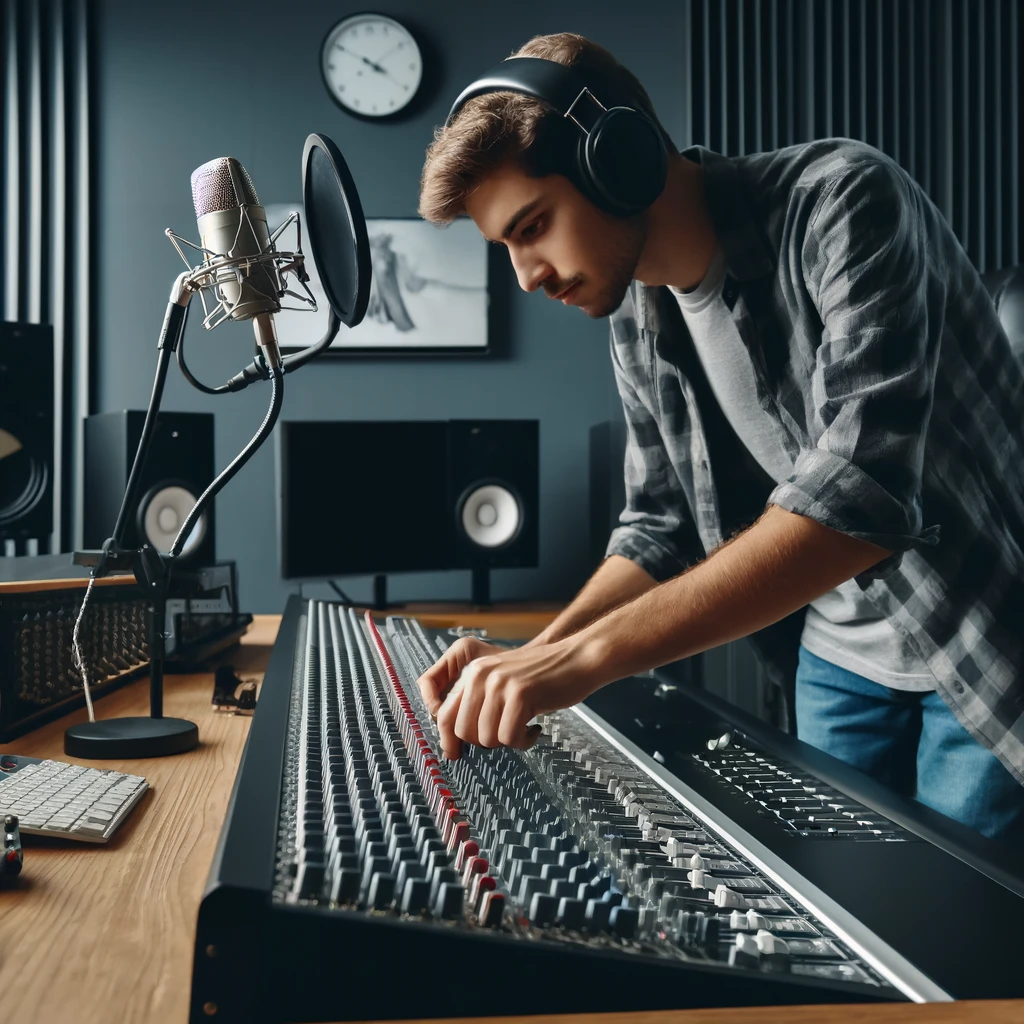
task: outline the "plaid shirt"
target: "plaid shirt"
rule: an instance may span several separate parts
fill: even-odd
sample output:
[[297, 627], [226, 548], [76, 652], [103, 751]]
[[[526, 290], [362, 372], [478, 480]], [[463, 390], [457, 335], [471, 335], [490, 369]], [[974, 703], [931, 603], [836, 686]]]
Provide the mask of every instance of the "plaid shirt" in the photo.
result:
[[[684, 155], [704, 165], [707, 206], [728, 265], [722, 295], [752, 360], [760, 405], [778, 422], [795, 470], [783, 482], [770, 481], [742, 446], [714, 399], [675, 300], [668, 289], [635, 285], [611, 321], [611, 352], [627, 425], [626, 506], [607, 547], [663, 581], [702, 559], [773, 504], [895, 552], [857, 580], [876, 608], [912, 646], [935, 677], [938, 691], [966, 728], [1024, 782], [1024, 381], [985, 287], [946, 222], [919, 186], [890, 158], [863, 143], [832, 139], [732, 160], [695, 146]], [[752, 636], [771, 679], [791, 690], [804, 614], [803, 610]]]

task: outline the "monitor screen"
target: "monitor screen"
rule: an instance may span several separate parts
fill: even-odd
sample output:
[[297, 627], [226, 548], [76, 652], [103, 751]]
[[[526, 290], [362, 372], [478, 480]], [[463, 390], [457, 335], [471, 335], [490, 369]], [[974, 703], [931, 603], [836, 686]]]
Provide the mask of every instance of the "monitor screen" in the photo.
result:
[[328, 422], [283, 422], [279, 431], [277, 455], [279, 545], [282, 577], [294, 579], [449, 569], [452, 564], [453, 526], [450, 522], [446, 454], [448, 421], [332, 421]]

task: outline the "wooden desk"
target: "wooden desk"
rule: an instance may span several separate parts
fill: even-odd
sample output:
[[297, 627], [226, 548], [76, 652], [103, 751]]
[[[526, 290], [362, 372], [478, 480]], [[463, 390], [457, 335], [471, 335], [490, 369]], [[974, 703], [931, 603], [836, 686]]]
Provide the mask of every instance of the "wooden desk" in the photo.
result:
[[[165, 695], [165, 713], [197, 722], [201, 747], [180, 757], [103, 763], [109, 767], [147, 776], [152, 788], [106, 847], [27, 837], [25, 871], [16, 888], [0, 890], [0, 984], [4, 1016], [31, 1024], [71, 1021], [81, 1024], [185, 1024], [187, 1013], [196, 916], [250, 721], [211, 710], [212, 675], [168, 676]], [[907, 1007], [793, 1008], [519, 1018], [532, 1024], [705, 1024], [750, 1021], [804, 1024], [825, 1019], [855, 1022], [953, 1022], [983, 1020], [1003, 1024], [1024, 1024], [1024, 1001]], [[243, 678], [262, 675], [280, 621], [278, 616], [258, 616], [240, 647], [225, 656]], [[63, 729], [86, 716], [82, 710], [3, 747], [25, 755], [72, 760], [63, 755]], [[148, 713], [148, 687], [143, 679], [97, 702], [100, 717]], [[551, 609], [531, 627], [540, 629], [557, 609]], [[434, 610], [436, 615], [464, 614]]]
[[460, 626], [486, 629], [490, 636], [519, 640], [531, 639], [544, 629], [563, 608], [565, 604], [555, 603], [499, 603], [485, 608], [443, 603], [411, 603], [394, 608], [395, 614], [417, 617], [424, 626], [441, 629]]

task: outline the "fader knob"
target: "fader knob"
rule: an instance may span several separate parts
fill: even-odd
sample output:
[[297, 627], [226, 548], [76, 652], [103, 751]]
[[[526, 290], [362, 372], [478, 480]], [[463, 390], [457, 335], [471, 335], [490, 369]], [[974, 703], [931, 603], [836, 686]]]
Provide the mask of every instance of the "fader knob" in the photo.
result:
[[395, 879], [393, 875], [378, 872], [374, 874], [370, 885], [367, 902], [372, 909], [383, 910], [389, 908], [394, 898], [395, 886]]
[[587, 904], [585, 914], [586, 925], [594, 933], [607, 929], [612, 907], [610, 903], [597, 899], [591, 898]]
[[621, 938], [626, 939], [631, 939], [635, 937], [639, 918], [639, 914], [637, 909], [619, 905], [612, 908], [609, 920], [613, 932]]
[[401, 911], [406, 914], [413, 915], [420, 914], [427, 906], [430, 893], [430, 883], [424, 879], [410, 878], [406, 880], [401, 903]]
[[720, 884], [715, 888], [714, 898], [714, 902], [717, 907], [731, 909], [747, 909], [750, 905], [747, 899], [739, 893], [729, 888], [726, 885]]
[[757, 943], [753, 936], [742, 932], [736, 935], [734, 944], [729, 953], [729, 965], [757, 968], [760, 966], [761, 953]]
[[534, 892], [529, 905], [528, 919], [536, 926], [542, 926], [554, 923], [559, 901], [556, 897], [544, 892]]
[[582, 930], [585, 922], [586, 903], [581, 899], [563, 898], [559, 902], [557, 913], [557, 920], [564, 927], [575, 930]]
[[445, 882], [440, 885], [434, 908], [435, 914], [439, 918], [450, 920], [458, 918], [462, 912], [464, 893], [464, 889], [460, 882]]
[[790, 952], [789, 946], [787, 942], [765, 929], [761, 929], [756, 933], [755, 940], [762, 955], [771, 956], [788, 956]]
[[504, 895], [492, 890], [484, 893], [481, 901], [480, 914], [480, 923], [486, 927], [496, 927], [500, 925], [503, 917], [505, 901]]

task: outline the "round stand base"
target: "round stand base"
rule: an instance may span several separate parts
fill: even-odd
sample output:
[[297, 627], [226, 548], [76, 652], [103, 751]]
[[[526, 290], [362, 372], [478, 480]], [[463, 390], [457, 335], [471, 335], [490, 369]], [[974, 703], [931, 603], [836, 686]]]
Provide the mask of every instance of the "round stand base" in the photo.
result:
[[198, 727], [190, 721], [172, 718], [127, 717], [82, 723], [68, 728], [65, 733], [64, 752], [72, 756], [87, 759], [147, 758], [181, 753], [194, 749], [198, 744]]

